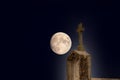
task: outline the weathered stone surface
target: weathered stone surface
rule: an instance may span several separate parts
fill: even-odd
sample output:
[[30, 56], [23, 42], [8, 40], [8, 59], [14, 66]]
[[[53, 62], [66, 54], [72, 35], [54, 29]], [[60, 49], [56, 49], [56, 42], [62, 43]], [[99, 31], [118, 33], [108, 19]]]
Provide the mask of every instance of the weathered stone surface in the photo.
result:
[[90, 53], [89, 55], [86, 51], [82, 51], [74, 50], [74, 52], [73, 50], [69, 56], [68, 55], [67, 62], [67, 80], [91, 80], [91, 60]]

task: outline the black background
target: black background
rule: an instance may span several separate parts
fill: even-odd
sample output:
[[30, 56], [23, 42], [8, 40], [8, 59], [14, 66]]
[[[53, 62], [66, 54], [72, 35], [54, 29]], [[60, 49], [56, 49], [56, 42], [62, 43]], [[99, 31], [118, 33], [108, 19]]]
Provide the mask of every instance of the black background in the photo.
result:
[[66, 59], [69, 54], [69, 52], [66, 54], [61, 56], [54, 54], [50, 48], [50, 39], [53, 34], [57, 32], [64, 32], [68, 34], [71, 37], [72, 41], [72, 47], [70, 51], [74, 49], [76, 49], [78, 42], [78, 37], [76, 31], [77, 25], [81, 22], [82, 22], [85, 28], [84, 37], [84, 44], [87, 52], [91, 54], [92, 56], [92, 77], [106, 77], [119, 78], [120, 76], [120, 56], [119, 49], [120, 41], [119, 36], [120, 32], [119, 25], [120, 20], [119, 7], [119, 3], [114, 1], [78, 1], [74, 2], [70, 1], [61, 1], [63, 0], [55, 1], [39, 1], [35, 0], [33, 1], [32, 2], [32, 29], [29, 30], [29, 29], [25, 31], [24, 38], [24, 48], [29, 51], [28, 52], [32, 53], [31, 62], [32, 71], [32, 75], [35, 79], [44, 80], [66, 80]]

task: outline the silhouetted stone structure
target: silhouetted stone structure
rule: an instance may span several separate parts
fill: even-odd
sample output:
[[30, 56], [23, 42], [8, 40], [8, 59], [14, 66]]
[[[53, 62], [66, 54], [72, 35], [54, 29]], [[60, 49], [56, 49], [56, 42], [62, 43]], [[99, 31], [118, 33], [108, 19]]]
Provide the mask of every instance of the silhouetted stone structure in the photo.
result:
[[79, 44], [77, 50], [73, 50], [70, 54], [67, 59], [67, 80], [91, 80], [91, 58], [90, 54], [87, 53], [84, 48], [83, 45], [82, 33], [84, 30], [83, 26], [82, 28], [82, 23], [80, 23], [77, 30], [79, 37]]

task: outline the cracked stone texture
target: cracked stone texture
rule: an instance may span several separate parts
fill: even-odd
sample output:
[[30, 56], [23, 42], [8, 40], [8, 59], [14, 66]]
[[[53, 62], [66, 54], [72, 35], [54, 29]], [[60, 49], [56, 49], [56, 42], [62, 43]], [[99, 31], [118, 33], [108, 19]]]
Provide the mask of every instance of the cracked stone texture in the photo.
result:
[[68, 55], [67, 62], [67, 80], [91, 80], [91, 58], [90, 53], [89, 55], [86, 51], [82, 51], [74, 50], [74, 52], [73, 50], [69, 56]]

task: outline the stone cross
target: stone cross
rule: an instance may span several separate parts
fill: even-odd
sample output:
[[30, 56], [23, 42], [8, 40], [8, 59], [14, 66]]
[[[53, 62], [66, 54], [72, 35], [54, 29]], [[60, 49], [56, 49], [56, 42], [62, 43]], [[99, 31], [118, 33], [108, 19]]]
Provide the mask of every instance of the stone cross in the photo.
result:
[[83, 25], [82, 27], [82, 23], [81, 22], [78, 26], [77, 33], [78, 31], [79, 38], [79, 42], [78, 49], [76, 50], [71, 51], [70, 54], [67, 58], [67, 70], [66, 68], [67, 74], [67, 80], [91, 80], [91, 55], [85, 51], [84, 47], [83, 46], [82, 33], [84, 30]]
[[84, 51], [85, 50], [83, 44], [82, 33], [84, 30], [83, 25], [82, 27], [82, 23], [81, 22], [78, 26], [77, 33], [78, 31], [79, 41], [78, 50], [80, 51]]

